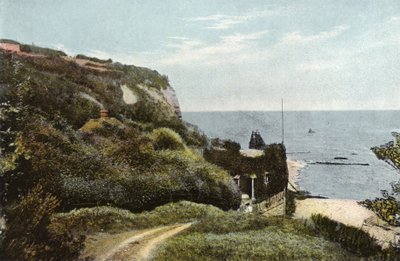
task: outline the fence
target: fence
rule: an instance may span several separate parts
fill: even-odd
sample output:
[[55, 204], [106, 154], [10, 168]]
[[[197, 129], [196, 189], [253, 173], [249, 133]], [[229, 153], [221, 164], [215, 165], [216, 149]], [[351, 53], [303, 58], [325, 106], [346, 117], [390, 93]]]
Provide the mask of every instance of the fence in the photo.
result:
[[257, 213], [262, 213], [280, 204], [284, 203], [285, 195], [286, 195], [285, 190], [284, 190], [257, 204], [254, 204], [254, 211], [259, 212]]

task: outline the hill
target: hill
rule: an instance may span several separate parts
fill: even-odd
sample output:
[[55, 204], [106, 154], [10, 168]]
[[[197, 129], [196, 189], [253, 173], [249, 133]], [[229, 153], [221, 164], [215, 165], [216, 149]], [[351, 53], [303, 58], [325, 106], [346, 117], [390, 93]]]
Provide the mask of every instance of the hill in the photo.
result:
[[[150, 210], [169, 202], [184, 200], [210, 204], [226, 210], [238, 208], [241, 194], [226, 171], [205, 161], [197, 152], [198, 148], [206, 145], [206, 137], [195, 128], [181, 120], [179, 103], [167, 77], [154, 70], [80, 55], [72, 58], [60, 51], [23, 44], [10, 40], [0, 40], [0, 79], [1, 183], [1, 201], [7, 222], [5, 243], [7, 251], [24, 255], [26, 259], [34, 259], [35, 251], [27, 253], [27, 246], [40, 245], [32, 236], [45, 228], [48, 237], [40, 241], [53, 240], [46, 227], [50, 213], [84, 207], [102, 206], [106, 205], [136, 211]], [[11, 218], [19, 216], [22, 210], [25, 216], [37, 217], [42, 224], [29, 227], [28, 223], [35, 220]], [[49, 251], [55, 251], [60, 245], [50, 247]], [[46, 208], [46, 213], [37, 210]], [[99, 116], [102, 109], [103, 117]]]

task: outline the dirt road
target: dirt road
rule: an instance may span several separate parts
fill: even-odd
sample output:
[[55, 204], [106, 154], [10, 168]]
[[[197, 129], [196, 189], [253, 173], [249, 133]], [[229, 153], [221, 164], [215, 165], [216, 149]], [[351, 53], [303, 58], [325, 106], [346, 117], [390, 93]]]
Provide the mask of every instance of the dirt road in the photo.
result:
[[131, 260], [149, 260], [152, 255], [159, 245], [169, 238], [190, 227], [192, 223], [187, 223], [185, 224], [180, 224], [168, 226], [161, 227], [152, 229], [142, 232], [140, 232], [129, 238], [121, 242], [112, 249], [102, 256], [95, 258], [95, 260], [106, 261]]

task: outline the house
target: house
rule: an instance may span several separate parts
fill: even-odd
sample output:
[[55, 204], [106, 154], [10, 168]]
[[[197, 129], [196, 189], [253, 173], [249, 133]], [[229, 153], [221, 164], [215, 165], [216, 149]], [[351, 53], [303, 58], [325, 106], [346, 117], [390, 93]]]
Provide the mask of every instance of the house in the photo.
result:
[[[227, 170], [238, 187], [244, 197], [248, 197], [252, 202], [259, 203], [270, 199], [274, 197], [279, 198], [277, 195], [281, 195], [286, 190], [288, 183], [288, 170], [286, 160], [286, 151], [283, 144], [273, 144], [265, 145], [263, 150], [251, 149], [241, 150], [238, 143], [231, 141], [219, 141], [214, 143], [212, 147], [205, 149], [203, 154], [206, 160], [219, 166]], [[262, 145], [261, 141], [264, 142], [258, 132], [252, 132], [251, 141], [255, 140]]]

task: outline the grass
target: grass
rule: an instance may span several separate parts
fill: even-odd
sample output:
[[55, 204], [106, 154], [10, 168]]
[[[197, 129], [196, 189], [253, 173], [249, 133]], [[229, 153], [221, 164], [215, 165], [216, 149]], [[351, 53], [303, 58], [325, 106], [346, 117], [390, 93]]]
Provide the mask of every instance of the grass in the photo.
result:
[[140, 230], [179, 223], [194, 222], [192, 226], [180, 234], [166, 241], [159, 249], [154, 260], [360, 260], [363, 255], [365, 260], [375, 260], [370, 257], [386, 257], [379, 250], [364, 254], [348, 245], [353, 242], [370, 242], [371, 247], [375, 246], [372, 238], [361, 240], [355, 239], [364, 236], [357, 233], [353, 236], [354, 231], [345, 227], [336, 233], [332, 222], [324, 217], [317, 219], [314, 228], [297, 220], [243, 213], [235, 211], [223, 211], [213, 206], [182, 201], [177, 203], [170, 203], [157, 208], [150, 212], [134, 213], [124, 210], [108, 207], [100, 207], [75, 210], [67, 213], [60, 213], [52, 217], [52, 223], [65, 225], [64, 229], [77, 233], [82, 233], [89, 235], [85, 247], [84, 256], [96, 256], [104, 250], [112, 248], [117, 242], [121, 242], [134, 235]]
[[297, 220], [267, 217], [259, 215], [248, 214], [232, 211], [226, 212], [214, 212], [204, 216], [200, 220], [194, 224], [185, 232], [167, 241], [160, 250], [154, 260], [347, 260], [350, 258], [358, 260], [358, 257], [342, 249], [339, 244], [334, 243], [318, 236], [314, 229]]
[[201, 219], [208, 215], [219, 213], [223, 213], [223, 211], [215, 207], [208, 205], [194, 203], [185, 201], [175, 203], [170, 203], [156, 208], [150, 212], [144, 212], [136, 214], [129, 211], [110, 207], [104, 207], [84, 208], [71, 211], [67, 213], [58, 213], [52, 217], [53, 224], [63, 224], [65, 228], [76, 233], [92, 234], [98, 232], [106, 231], [110, 233], [115, 233], [135, 229], [141, 229], [164, 225], [189, 222]]
[[207, 233], [198, 233], [198, 232], [186, 234], [173, 238], [167, 242], [155, 258], [155, 260], [256, 260], [344, 260], [352, 256], [345, 252], [337, 245], [321, 238], [305, 235], [300, 235], [293, 231], [283, 231], [280, 227], [272, 226], [259, 230], [254, 230], [250, 231], [221, 234]]

